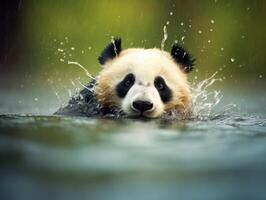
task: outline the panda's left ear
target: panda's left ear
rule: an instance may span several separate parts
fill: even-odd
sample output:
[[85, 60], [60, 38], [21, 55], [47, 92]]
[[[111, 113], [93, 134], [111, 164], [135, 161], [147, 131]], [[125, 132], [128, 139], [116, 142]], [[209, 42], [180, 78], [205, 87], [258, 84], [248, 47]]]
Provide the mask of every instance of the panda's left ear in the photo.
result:
[[112, 42], [108, 44], [102, 52], [100, 56], [99, 55], [98, 60], [101, 65], [105, 64], [108, 60], [115, 58], [117, 56], [118, 56], [122, 49], [121, 48], [121, 38], [115, 38], [111, 40], [113, 41]]
[[182, 69], [185, 73], [189, 73], [194, 67], [192, 66], [196, 65], [194, 63], [195, 61], [189, 53], [188, 51], [187, 51], [182, 47], [175, 43], [172, 47], [171, 54], [176, 63], [180, 64]]

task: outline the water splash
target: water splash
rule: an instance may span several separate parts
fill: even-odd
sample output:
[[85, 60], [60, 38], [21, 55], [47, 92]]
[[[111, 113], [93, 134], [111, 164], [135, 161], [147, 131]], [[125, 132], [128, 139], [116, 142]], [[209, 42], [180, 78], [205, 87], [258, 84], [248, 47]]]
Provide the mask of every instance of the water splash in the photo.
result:
[[115, 42], [115, 38], [112, 36], [111, 42], [113, 45], [116, 56], [117, 57], [118, 56], [117, 52], [117, 48]]
[[168, 37], [167, 29], [166, 24], [163, 28], [163, 38], [161, 42], [161, 50], [164, 50], [165, 43]]
[[93, 80], [95, 80], [95, 78], [90, 74], [86, 68], [79, 63], [77, 62], [72, 61], [68, 61], [68, 64], [71, 65], [75, 65], [79, 67], [84, 70], [87, 76]]
[[208, 91], [210, 87], [211, 86], [218, 81], [222, 81], [222, 78], [215, 78], [218, 72], [215, 72], [213, 75], [206, 79], [198, 83], [191, 86], [191, 90], [192, 94], [191, 103], [192, 113], [191, 117], [192, 119], [205, 120], [216, 118], [227, 113], [231, 110], [237, 106], [234, 104], [229, 104], [223, 107], [223, 108], [220, 112], [217, 108], [217, 106], [221, 101], [223, 97], [223, 96], [220, 91], [214, 90], [210, 92]]
[[94, 87], [88, 88], [90, 87], [85, 86], [80, 80], [77, 80], [80, 85], [84, 88], [85, 88], [90, 91], [93, 92], [94, 91]]

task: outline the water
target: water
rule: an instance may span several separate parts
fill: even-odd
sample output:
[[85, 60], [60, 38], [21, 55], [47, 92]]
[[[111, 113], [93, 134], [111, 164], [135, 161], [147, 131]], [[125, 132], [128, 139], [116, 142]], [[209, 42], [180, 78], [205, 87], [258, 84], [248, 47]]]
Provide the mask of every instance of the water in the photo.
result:
[[72, 61], [68, 61], [69, 66], [70, 65], [74, 65], [80, 67], [83, 71], [84, 69], [84, 71], [86, 75], [87, 76], [93, 80], [95, 80], [95, 79], [84, 66], [83, 67], [80, 63]]
[[204, 121], [188, 121], [142, 120], [122, 119], [118, 120], [77, 118], [53, 116], [17, 115], [0, 115], [0, 128], [1, 132], [0, 149], [1, 166], [0, 181], [1, 194], [4, 199], [77, 199], [81, 198], [100, 199], [174, 199], [178, 198], [185, 199], [265, 199], [266, 151], [266, 120], [262, 118], [249, 116], [221, 116], [216, 119]]
[[[29, 105], [26, 112], [22, 107], [17, 106], [15, 110], [20, 114], [4, 114], [11, 110], [12, 101], [6, 102], [1, 94], [0, 109], [1, 113], [0, 118], [0, 191], [2, 199], [78, 199], [82, 198], [91, 199], [146, 199], [203, 199], [265, 199], [266, 167], [266, 128], [265, 93], [261, 92], [243, 94], [239, 90], [223, 91], [224, 98], [222, 102], [209, 111], [208, 102], [201, 98], [195, 97], [194, 102], [201, 100], [203, 104], [198, 104], [197, 112], [201, 113], [200, 117], [189, 120], [164, 119], [148, 120], [124, 119], [105, 119], [70, 117], [34, 114], [22, 114], [32, 112]], [[219, 99], [214, 91], [208, 92], [203, 89], [214, 79], [209, 79], [209, 82], [200, 83], [202, 95], [199, 97], [207, 97], [214, 104], [214, 99]], [[231, 102], [237, 102], [236, 108], [223, 112], [226, 105], [230, 105]], [[36, 103], [41, 103], [43, 97], [36, 95], [39, 99]], [[39, 108], [38, 113], [45, 113], [43, 109]]]
[[161, 43], [161, 50], [164, 50], [164, 48], [166, 41], [168, 37], [167, 28], [166, 24], [163, 28], [163, 37]]

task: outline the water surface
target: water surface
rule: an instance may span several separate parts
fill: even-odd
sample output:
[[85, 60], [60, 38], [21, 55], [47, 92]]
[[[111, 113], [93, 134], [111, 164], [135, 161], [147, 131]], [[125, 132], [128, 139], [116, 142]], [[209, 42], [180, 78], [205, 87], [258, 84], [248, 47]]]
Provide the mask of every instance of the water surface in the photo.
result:
[[116, 119], [94, 119], [56, 116], [9, 114], [1, 114], [0, 119], [0, 170], [0, 188], [3, 199], [71, 199], [75, 198], [104, 199], [174, 199], [178, 197], [182, 199], [265, 199], [266, 156], [266, 122], [265, 118], [246, 115], [223, 115], [204, 121], [193, 120], [183, 121]]

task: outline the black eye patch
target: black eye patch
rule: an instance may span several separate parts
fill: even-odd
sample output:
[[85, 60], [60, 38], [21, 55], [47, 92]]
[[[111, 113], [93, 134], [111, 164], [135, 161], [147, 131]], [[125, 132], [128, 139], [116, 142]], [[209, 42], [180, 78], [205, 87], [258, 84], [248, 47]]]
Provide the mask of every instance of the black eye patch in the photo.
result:
[[171, 100], [172, 96], [172, 92], [168, 86], [166, 84], [164, 80], [161, 76], [157, 76], [159, 77], [156, 77], [154, 81], [154, 85], [157, 90], [158, 91], [162, 101], [165, 103]]
[[118, 97], [122, 98], [125, 97], [130, 88], [134, 85], [135, 80], [135, 76], [131, 73], [129, 74], [127, 74], [123, 80], [116, 86], [116, 90]]

